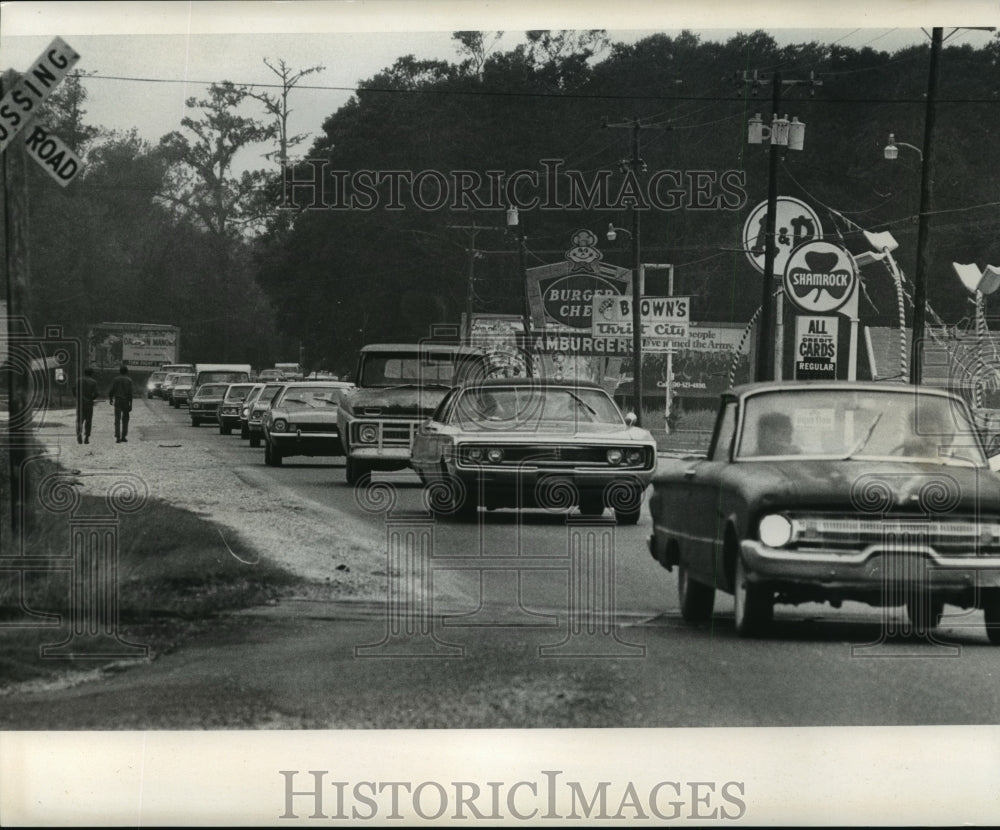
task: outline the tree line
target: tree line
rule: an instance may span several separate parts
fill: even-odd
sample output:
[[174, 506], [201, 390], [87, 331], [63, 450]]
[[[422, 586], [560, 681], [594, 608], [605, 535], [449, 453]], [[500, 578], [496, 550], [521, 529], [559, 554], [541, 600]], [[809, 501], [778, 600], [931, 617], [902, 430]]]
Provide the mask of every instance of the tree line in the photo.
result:
[[[351, 100], [325, 118], [311, 147], [287, 132], [287, 115], [296, 83], [323, 67], [296, 69], [281, 61], [267, 61], [279, 82], [277, 95], [222, 81], [188, 102], [191, 115], [154, 146], [129, 133], [108, 133], [86, 121], [86, 75], [68, 78], [46, 116], [47, 123], [86, 158], [86, 170], [74, 185], [60, 193], [31, 170], [31, 317], [35, 325], [62, 323], [71, 335], [105, 319], [178, 324], [188, 354], [270, 364], [303, 344], [310, 364], [346, 372], [362, 343], [425, 336], [434, 324], [456, 323], [470, 301], [477, 312], [520, 313], [523, 268], [559, 260], [580, 227], [596, 232], [605, 261], [629, 267], [632, 245], [627, 232], [605, 241], [608, 225], [631, 230], [629, 203], [658, 174], [660, 204], [641, 204], [642, 261], [674, 264], [677, 293], [693, 296], [693, 320], [742, 322], [757, 309], [759, 276], [740, 249], [742, 225], [752, 207], [767, 197], [767, 149], [747, 144], [747, 122], [756, 112], [770, 118], [771, 73], [781, 70], [786, 113], [806, 123], [804, 151], [785, 153], [779, 165], [779, 193], [806, 200], [820, 214], [826, 235], [856, 252], [866, 249], [861, 230], [892, 230], [904, 273], [914, 273], [921, 163], [915, 152], [884, 160], [886, 138], [922, 143], [929, 46], [918, 45], [891, 52], [812, 42], [780, 46], [767, 32], [741, 33], [724, 42], [703, 40], [695, 33], [657, 34], [632, 43], [612, 43], [603, 31], [528, 32], [513, 49], [499, 49], [499, 33], [456, 32], [454, 60], [419, 60], [407, 55], [359, 85]], [[999, 263], [992, 155], [999, 130], [997, 40], [982, 48], [947, 45], [943, 52], [935, 137], [935, 170], [928, 299], [940, 316], [954, 323], [971, 309], [951, 270], [950, 262]], [[866, 323], [892, 325], [898, 317], [892, 281], [876, 268], [865, 272], [861, 314]], [[525, 204], [551, 187], [581, 195], [576, 205], [538, 202], [520, 210], [516, 229], [505, 222], [511, 196]], [[250, 145], [269, 148], [273, 164], [259, 171], [233, 172], [234, 153]], [[319, 204], [291, 184], [319, 177], [328, 203], [361, 186], [362, 205]], [[465, 200], [438, 200], [442, 177], [448, 187], [465, 187]], [[622, 165], [637, 149], [642, 165]], [[480, 175], [457, 181], [456, 170]], [[261, 116], [246, 114], [254, 101]]]

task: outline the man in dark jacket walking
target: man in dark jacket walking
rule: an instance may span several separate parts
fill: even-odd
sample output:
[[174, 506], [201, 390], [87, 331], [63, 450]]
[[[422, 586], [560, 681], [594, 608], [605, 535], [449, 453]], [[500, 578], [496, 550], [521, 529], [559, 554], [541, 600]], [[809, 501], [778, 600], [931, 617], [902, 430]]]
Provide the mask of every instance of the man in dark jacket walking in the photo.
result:
[[109, 401], [114, 406], [116, 443], [127, 442], [128, 427], [133, 398], [133, 385], [126, 365], [121, 365], [119, 376], [114, 379], [109, 390]]
[[80, 380], [77, 392], [77, 443], [89, 443], [91, 432], [94, 404], [100, 395], [97, 382], [93, 377], [93, 370], [89, 367], [84, 370], [84, 375]]

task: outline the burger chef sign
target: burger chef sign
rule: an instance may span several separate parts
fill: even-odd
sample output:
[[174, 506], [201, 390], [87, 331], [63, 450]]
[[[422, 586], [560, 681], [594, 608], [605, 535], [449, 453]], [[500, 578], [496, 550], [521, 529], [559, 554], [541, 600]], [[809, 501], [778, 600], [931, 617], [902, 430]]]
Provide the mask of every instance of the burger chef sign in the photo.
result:
[[838, 322], [837, 316], [815, 316], [833, 313], [848, 316], [851, 320], [852, 338], [857, 321], [857, 297], [858, 275], [854, 259], [846, 249], [831, 242], [816, 240], [802, 243], [790, 252], [784, 271], [784, 291], [789, 300], [801, 313], [796, 316], [795, 359], [795, 376], [800, 379], [825, 379], [836, 377]]

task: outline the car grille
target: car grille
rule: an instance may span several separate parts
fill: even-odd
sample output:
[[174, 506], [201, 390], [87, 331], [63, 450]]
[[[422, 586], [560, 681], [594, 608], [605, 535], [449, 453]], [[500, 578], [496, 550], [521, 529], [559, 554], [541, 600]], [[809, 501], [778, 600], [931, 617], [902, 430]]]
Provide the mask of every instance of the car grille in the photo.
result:
[[1000, 553], [1000, 524], [991, 520], [976, 521], [965, 519], [941, 520], [898, 518], [889, 517], [885, 519], [836, 518], [797, 518], [792, 520], [798, 549], [818, 548], [851, 550], [872, 545], [879, 545], [898, 550], [930, 547], [942, 553], [971, 556], [987, 553]]
[[288, 432], [316, 433], [324, 433], [329, 434], [338, 432], [337, 426], [332, 424], [317, 424], [312, 423], [306, 424], [290, 425]]
[[[604, 445], [554, 444], [526, 445], [488, 444], [462, 444], [459, 449], [464, 450], [471, 447], [479, 447], [484, 453], [493, 446], [503, 450], [503, 460], [497, 465], [481, 462], [490, 466], [510, 467], [543, 465], [550, 468], [583, 466], [616, 469], [642, 470], [651, 467], [651, 451], [647, 448], [643, 448], [643, 460], [638, 464], [631, 465], [623, 462], [613, 465], [607, 460], [607, 452], [612, 449], [625, 449], [624, 445], [612, 444]], [[462, 463], [466, 466], [481, 466], [463, 459]]]
[[[418, 426], [419, 421], [406, 421], [380, 420], [378, 421], [359, 421], [352, 425], [354, 442], [358, 448], [408, 448], [412, 446], [413, 437]], [[378, 437], [376, 442], [360, 442], [359, 437], [359, 431], [362, 426], [375, 426], [378, 430]]]

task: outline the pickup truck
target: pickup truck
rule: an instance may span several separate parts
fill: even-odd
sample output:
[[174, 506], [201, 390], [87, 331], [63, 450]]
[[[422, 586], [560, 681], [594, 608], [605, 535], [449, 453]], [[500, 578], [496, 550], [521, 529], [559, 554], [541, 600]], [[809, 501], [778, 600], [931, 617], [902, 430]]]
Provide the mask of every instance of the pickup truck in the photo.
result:
[[353, 486], [373, 470], [397, 470], [409, 467], [413, 440], [419, 424], [431, 416], [449, 389], [466, 379], [483, 374], [486, 368], [482, 350], [475, 347], [435, 343], [369, 344], [361, 349], [355, 379], [355, 388], [345, 392], [338, 410], [338, 425], [346, 456], [346, 481]]
[[194, 391], [206, 383], [249, 383], [251, 379], [251, 364], [220, 364], [203, 363], [195, 365], [195, 374]]

